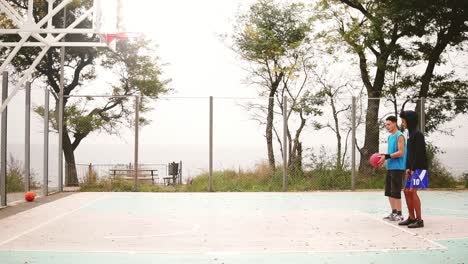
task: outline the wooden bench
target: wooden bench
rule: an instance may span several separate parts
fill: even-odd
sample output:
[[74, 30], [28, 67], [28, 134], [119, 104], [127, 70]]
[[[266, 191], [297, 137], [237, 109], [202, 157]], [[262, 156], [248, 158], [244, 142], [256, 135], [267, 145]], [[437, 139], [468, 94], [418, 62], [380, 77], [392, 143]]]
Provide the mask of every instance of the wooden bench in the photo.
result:
[[[155, 176], [158, 177], [158, 173], [157, 175], [158, 170], [156, 169], [139, 169], [138, 171], [139, 175], [138, 176], [138, 180], [147, 180], [151, 179], [152, 184], [154, 185], [154, 180]], [[122, 175], [122, 174], [127, 176], [122, 177], [123, 179], [132, 180], [135, 178], [131, 175], [136, 171], [133, 169], [110, 169], [110, 174], [114, 177]], [[144, 172], [149, 173], [148, 175], [143, 174], [141, 173], [146, 173]]]

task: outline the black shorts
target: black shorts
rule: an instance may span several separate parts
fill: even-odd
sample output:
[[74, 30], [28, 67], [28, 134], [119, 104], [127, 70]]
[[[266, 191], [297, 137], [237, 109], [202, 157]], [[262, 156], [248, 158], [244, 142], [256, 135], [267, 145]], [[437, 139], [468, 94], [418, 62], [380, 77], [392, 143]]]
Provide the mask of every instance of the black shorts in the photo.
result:
[[388, 170], [385, 182], [385, 196], [395, 198], [397, 199], [401, 199], [401, 192], [403, 185], [403, 180], [405, 175], [405, 171], [403, 170]]

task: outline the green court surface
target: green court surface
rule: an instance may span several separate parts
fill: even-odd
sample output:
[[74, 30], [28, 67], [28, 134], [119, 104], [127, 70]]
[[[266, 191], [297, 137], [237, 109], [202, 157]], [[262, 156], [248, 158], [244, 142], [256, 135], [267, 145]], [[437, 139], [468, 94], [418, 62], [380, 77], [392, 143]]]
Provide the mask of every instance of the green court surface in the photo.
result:
[[389, 212], [388, 203], [381, 192], [247, 193], [78, 193], [2, 218], [0, 210], [0, 264], [17, 263], [184, 263], [396, 263], [400, 262], [417, 263], [468, 263], [468, 192], [447, 192], [425, 191], [420, 194], [423, 206], [424, 229], [409, 229], [381, 219]]

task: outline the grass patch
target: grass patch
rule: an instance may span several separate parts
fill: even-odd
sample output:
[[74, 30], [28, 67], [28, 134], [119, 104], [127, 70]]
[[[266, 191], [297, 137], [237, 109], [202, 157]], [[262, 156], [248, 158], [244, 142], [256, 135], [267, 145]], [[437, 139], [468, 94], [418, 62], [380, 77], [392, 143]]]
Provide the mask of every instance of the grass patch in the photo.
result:
[[[10, 154], [7, 165], [6, 189], [8, 193], [19, 192], [25, 192], [25, 183], [24, 181], [26, 172], [25, 174], [24, 166], [22, 162], [16, 159]], [[32, 180], [36, 174], [32, 171], [30, 173], [31, 182], [30, 180], [30, 189], [38, 189], [40, 184]]]
[[[213, 190], [217, 192], [280, 192], [283, 188], [283, 176], [281, 170], [271, 171], [267, 164], [260, 164], [253, 170], [241, 171], [227, 170], [213, 172]], [[300, 176], [294, 175], [288, 176], [288, 191], [340, 190], [349, 190], [351, 187], [351, 172], [343, 170], [332, 170], [321, 169], [313, 171], [307, 171]], [[120, 192], [133, 191], [133, 181], [120, 178], [103, 178], [96, 181], [94, 175], [90, 175], [80, 186], [80, 191], [99, 192]], [[138, 188], [140, 192], [209, 192], [209, 177], [208, 173], [203, 173], [193, 179], [192, 184], [172, 186], [167, 186], [147, 185], [141, 184]]]
[[[216, 171], [213, 174], [213, 190], [217, 192], [280, 192], [283, 188], [283, 177], [281, 167], [275, 171], [270, 170], [268, 164], [259, 164], [253, 170], [237, 171], [232, 170]], [[289, 172], [288, 181], [288, 191], [295, 192], [327, 190], [328, 191], [351, 190], [351, 170], [347, 169], [338, 169], [328, 166], [315, 166], [314, 169], [306, 170], [297, 175]], [[105, 178], [97, 179], [95, 172], [91, 171], [85, 178], [85, 182], [80, 185], [82, 191], [105, 192], [128, 192], [133, 191], [133, 180], [127, 180], [120, 178]], [[208, 173], [204, 173], [192, 179], [192, 184], [172, 186], [161, 186], [140, 184], [138, 188], [140, 192], [209, 192], [209, 177]], [[429, 174], [430, 172], [429, 180], [430, 188], [457, 188], [457, 182], [452, 176], [450, 172], [444, 167], [434, 155], [429, 155], [430, 167]], [[356, 189], [364, 190], [368, 189], [379, 190], [383, 190], [385, 184], [386, 170], [381, 168], [374, 171], [373, 175], [369, 176], [357, 174], [355, 185]], [[462, 184], [468, 189], [468, 173], [465, 173]]]

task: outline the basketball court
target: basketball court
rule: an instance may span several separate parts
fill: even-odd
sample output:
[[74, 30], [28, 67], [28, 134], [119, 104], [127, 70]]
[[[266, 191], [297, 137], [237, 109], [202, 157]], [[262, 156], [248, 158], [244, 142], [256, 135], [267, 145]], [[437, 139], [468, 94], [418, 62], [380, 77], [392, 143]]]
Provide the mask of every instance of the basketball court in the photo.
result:
[[[0, 211], [0, 264], [109, 263], [115, 264], [126, 263], [332, 263], [464, 263], [468, 258], [468, 192], [421, 191], [425, 228], [414, 230], [381, 220], [389, 211], [387, 200], [381, 192], [250, 193], [84, 193], [63, 194], [63, 155], [59, 152], [57, 185], [59, 194], [49, 196], [48, 184], [43, 185], [43, 197], [32, 203], [18, 203]], [[37, 22], [33, 15], [35, 1], [29, 0], [23, 15], [4, 1], [0, 1], [0, 13], [12, 21], [13, 28], [0, 30], [0, 34], [19, 35], [18, 41], [0, 43], [1, 47], [10, 49], [8, 55], [0, 66], [4, 87], [8, 88], [8, 67], [22, 47], [40, 47], [30, 67], [25, 70], [11, 88], [11, 92], [6, 92], [0, 108], [2, 115], [2, 142], [7, 142], [6, 132], [7, 126], [5, 109], [20, 89], [28, 89], [36, 67], [51, 48], [64, 47], [61, 56], [62, 79], [58, 95], [58, 149], [62, 151], [64, 90], [63, 84], [65, 47], [87, 47], [114, 48], [119, 39], [138, 39], [141, 33], [126, 31], [123, 11], [130, 0], [94, 0], [90, 6], [84, 6], [75, 19], [61, 28], [53, 27], [52, 18], [62, 15], [66, 6], [75, 1], [64, 0], [54, 5], [54, 1], [48, 1], [48, 13]], [[68, 42], [65, 35], [98, 35], [94, 42]], [[6, 206], [6, 169], [2, 169], [0, 185], [1, 206]], [[48, 147], [44, 151], [44, 183], [48, 183]], [[135, 175], [138, 175], [138, 137], [135, 137]], [[44, 146], [48, 146], [48, 114], [45, 115]], [[2, 168], [6, 168], [6, 144], [2, 144], [1, 152]], [[29, 125], [27, 120], [25, 146], [30, 147]], [[29, 167], [30, 148], [25, 149], [26, 167]], [[78, 27], [85, 20], [92, 21], [90, 28]], [[137, 110], [140, 97], [136, 93], [135, 102]], [[16, 193], [11, 199], [21, 198], [22, 193]], [[137, 136], [139, 126], [137, 121], [135, 125]], [[45, 99], [50, 96], [45, 88]], [[209, 160], [212, 166], [212, 152]]]
[[388, 210], [386, 201], [381, 192], [298, 193], [76, 193], [16, 214], [0, 219], [0, 263], [100, 263], [108, 261], [119, 263], [250, 263], [256, 260], [267, 263], [308, 263], [315, 261], [335, 263], [346, 261], [350, 263], [386, 263], [411, 260], [427, 263], [463, 263], [468, 257], [468, 192], [432, 192], [422, 192], [425, 228], [414, 230], [381, 220]]

